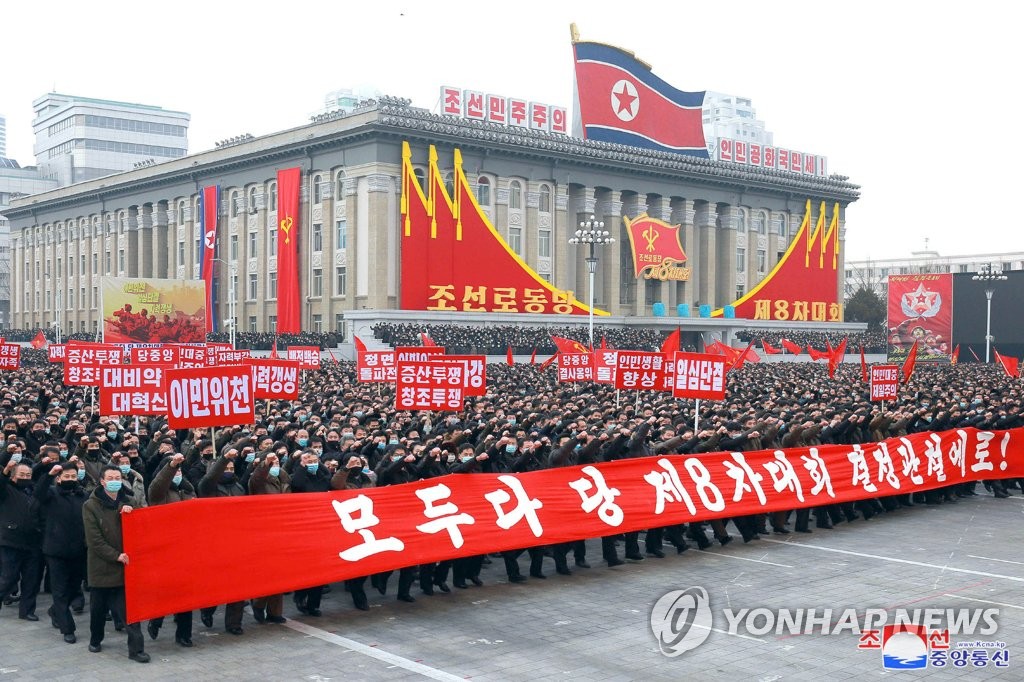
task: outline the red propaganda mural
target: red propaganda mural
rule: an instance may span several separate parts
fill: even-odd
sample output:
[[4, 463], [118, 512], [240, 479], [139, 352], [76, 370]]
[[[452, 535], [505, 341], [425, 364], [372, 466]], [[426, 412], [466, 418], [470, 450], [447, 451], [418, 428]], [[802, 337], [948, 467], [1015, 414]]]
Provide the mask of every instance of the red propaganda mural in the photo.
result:
[[[539, 313], [569, 315], [587, 315], [589, 308], [575, 298], [574, 292], [557, 289], [526, 264], [507, 244], [480, 208], [463, 170], [460, 150], [454, 152], [455, 174], [453, 196], [449, 196], [439, 169], [436, 148], [431, 146], [429, 152], [429, 171], [425, 193], [414, 173], [410, 146], [406, 141], [403, 145], [400, 308], [408, 310], [430, 310], [455, 312]], [[605, 311], [594, 310], [596, 315], [608, 315]]]
[[635, 276], [639, 278], [642, 272], [645, 279], [685, 281], [690, 279], [691, 269], [683, 266], [687, 259], [680, 242], [679, 225], [671, 225], [663, 221], [642, 214], [631, 220], [627, 217], [623, 217], [633, 253]]
[[952, 274], [892, 275], [888, 276], [888, 358], [891, 363], [905, 360], [914, 342], [918, 343], [917, 360], [924, 362], [945, 361], [950, 360], [952, 331]]
[[[838, 322], [844, 320], [837, 284], [839, 225], [839, 203], [834, 204], [829, 224], [826, 230], [826, 204], [822, 201], [816, 222], [812, 229], [812, 205], [808, 198], [800, 228], [786, 252], [772, 271], [744, 296], [733, 303], [736, 318], [787, 321], [819, 321]], [[711, 315], [721, 317], [725, 310], [717, 309]]]

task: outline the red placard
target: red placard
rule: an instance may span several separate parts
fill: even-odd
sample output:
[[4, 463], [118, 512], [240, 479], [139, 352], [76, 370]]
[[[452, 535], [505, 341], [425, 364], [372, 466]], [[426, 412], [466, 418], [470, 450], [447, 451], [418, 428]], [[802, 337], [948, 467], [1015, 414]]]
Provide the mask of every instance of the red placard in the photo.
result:
[[107, 416], [151, 416], [167, 414], [167, 393], [165, 389], [163, 374], [170, 366], [142, 365], [102, 366], [100, 374], [99, 394], [100, 414]]
[[181, 358], [181, 352], [180, 347], [169, 345], [162, 345], [153, 347], [132, 347], [130, 350], [130, 361], [132, 365], [161, 365], [176, 366], [179, 362]]
[[251, 370], [247, 365], [236, 366], [172, 369], [165, 372], [168, 409], [167, 416], [168, 426], [174, 429], [213, 427], [229, 425], [252, 424], [255, 420]]
[[[782, 450], [704, 453], [700, 457], [668, 456], [623, 459], [594, 465], [556, 468], [516, 475], [484, 473], [433, 478], [403, 485], [322, 493], [205, 499], [139, 509], [123, 517], [124, 551], [132, 558], [125, 570], [129, 622], [318, 585], [404, 567], [531, 546], [548, 545], [694, 521], [830, 505], [939, 488], [975, 480], [1024, 477], [1024, 435], [1021, 430], [985, 432], [965, 429], [938, 433], [917, 433], [876, 444], [820, 446]], [[203, 590], [195, 589], [196, 575], [203, 576]], [[260, 570], [237, 571], [238, 566], [260, 566]]]
[[48, 361], [51, 363], [64, 363], [66, 356], [66, 344], [49, 344], [48, 349]]
[[320, 365], [321, 353], [320, 348], [315, 346], [289, 346], [287, 349], [287, 358], [290, 360], [298, 360], [301, 369], [319, 369]]
[[250, 358], [243, 361], [252, 369], [254, 398], [258, 400], [267, 399], [298, 400], [300, 365], [298, 361], [266, 358]]
[[19, 345], [15, 343], [0, 343], [0, 370], [15, 370], [19, 368], [20, 364], [20, 353], [21, 349]]
[[596, 383], [609, 384], [614, 384], [615, 380], [617, 364], [617, 356], [618, 352], [614, 350], [599, 350], [594, 353], [594, 380]]
[[445, 355], [445, 348], [438, 346], [415, 346], [413, 347], [395, 347], [395, 364], [412, 361], [423, 362], [431, 360], [436, 356]]
[[888, 302], [887, 311], [888, 333], [888, 362], [904, 362], [913, 344], [918, 343], [916, 360], [920, 362], [947, 361], [951, 353], [953, 289], [952, 273], [935, 274], [893, 275], [888, 276]]
[[73, 364], [65, 362], [63, 370], [63, 384], [70, 386], [99, 386], [101, 379], [101, 368], [111, 365], [102, 365], [98, 363], [84, 364]]
[[445, 386], [455, 385], [455, 377], [460, 376], [464, 396], [486, 396], [486, 356], [478, 355], [436, 355], [429, 360], [436, 365], [447, 366], [450, 374], [449, 380], [445, 382]]
[[619, 350], [617, 354], [617, 362], [615, 382], [615, 388], [623, 390], [664, 390], [664, 380], [666, 360], [664, 354], [648, 352]]
[[464, 395], [461, 372], [456, 380], [451, 378], [448, 372], [450, 367], [442, 363], [435, 363], [428, 360], [414, 360], [396, 363], [397, 380], [395, 404], [397, 410], [459, 411], [463, 409]]
[[897, 365], [872, 365], [870, 369], [870, 396], [872, 401], [897, 400], [901, 374], [901, 368]]
[[672, 389], [673, 397], [678, 398], [723, 400], [726, 393], [726, 362], [724, 357], [720, 355], [676, 352], [673, 359], [674, 377]]
[[251, 350], [246, 349], [244, 350], [230, 350], [224, 351], [220, 350], [216, 351], [216, 355], [215, 359], [217, 365], [222, 365], [243, 364], [245, 360], [252, 357]]
[[90, 364], [105, 365], [121, 365], [125, 357], [125, 352], [122, 346], [115, 344], [88, 343], [75, 341], [66, 344], [65, 355], [65, 363], [72, 365], [86, 365]]
[[357, 354], [357, 380], [362, 383], [396, 383], [395, 362], [395, 351], [364, 351]]
[[196, 368], [209, 366], [207, 360], [208, 349], [205, 345], [185, 345], [179, 346], [179, 360], [177, 364], [177, 368]]
[[594, 355], [590, 353], [558, 353], [558, 382], [563, 383], [588, 382], [594, 380]]

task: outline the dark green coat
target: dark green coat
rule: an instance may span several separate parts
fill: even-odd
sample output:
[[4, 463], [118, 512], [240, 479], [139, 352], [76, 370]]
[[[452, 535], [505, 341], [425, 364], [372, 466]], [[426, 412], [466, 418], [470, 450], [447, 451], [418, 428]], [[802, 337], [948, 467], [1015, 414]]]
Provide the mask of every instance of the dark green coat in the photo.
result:
[[87, 548], [88, 582], [90, 586], [103, 588], [124, 586], [124, 565], [117, 560], [123, 550], [121, 516], [121, 507], [131, 506], [132, 497], [125, 492], [126, 488], [119, 492], [116, 499], [112, 500], [102, 487], [97, 487], [82, 508], [84, 529]]

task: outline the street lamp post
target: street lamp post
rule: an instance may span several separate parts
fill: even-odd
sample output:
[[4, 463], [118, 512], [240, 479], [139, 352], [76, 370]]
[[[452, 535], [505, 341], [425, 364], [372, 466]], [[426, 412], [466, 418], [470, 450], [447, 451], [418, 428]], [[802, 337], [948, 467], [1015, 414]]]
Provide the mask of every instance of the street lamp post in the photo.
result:
[[972, 280], [978, 281], [986, 283], [985, 293], [987, 302], [986, 325], [986, 334], [985, 361], [987, 364], [990, 360], [990, 350], [993, 339], [991, 332], [991, 304], [994, 291], [995, 282], [1008, 280], [1008, 277], [999, 270], [994, 270], [991, 264], [985, 264], [979, 268], [978, 272], [972, 276]]
[[61, 335], [60, 312], [62, 297], [62, 292], [58, 289], [55, 293], [54, 318], [53, 327], [54, 325], [55, 333], [56, 343], [61, 344]]
[[237, 270], [237, 264], [233, 262], [230, 263], [215, 256], [212, 260], [220, 262], [226, 265], [230, 268], [231, 274], [229, 282], [229, 297], [228, 301], [230, 332], [230, 342], [233, 350], [235, 348], [236, 334], [235, 328], [236, 312], [235, 308], [236, 304], [235, 278]]
[[573, 245], [587, 244], [588, 248], [588, 254], [585, 259], [589, 275], [589, 338], [590, 348], [594, 349], [594, 294], [596, 266], [598, 262], [597, 253], [597, 247], [613, 244], [615, 240], [605, 228], [604, 221], [597, 221], [592, 214], [589, 220], [581, 222], [573, 237], [569, 239], [569, 243]]

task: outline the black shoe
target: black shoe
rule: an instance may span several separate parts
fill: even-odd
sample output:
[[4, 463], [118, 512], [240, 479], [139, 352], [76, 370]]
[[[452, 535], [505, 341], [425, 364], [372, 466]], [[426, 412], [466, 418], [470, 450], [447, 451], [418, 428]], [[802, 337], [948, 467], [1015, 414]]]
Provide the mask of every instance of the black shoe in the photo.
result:
[[381, 595], [385, 595], [387, 590], [386, 583], [377, 576], [372, 576], [370, 581], [372, 586], [378, 590]]
[[665, 558], [664, 552], [660, 550], [648, 550], [646, 555], [658, 558]]
[[29, 613], [24, 616], [19, 616], [20, 619], [33, 622], [37, 622], [39, 619], [37, 615], [33, 613]]
[[359, 610], [364, 611], [369, 611], [370, 609], [368, 602], [365, 596], [361, 597], [354, 597], [354, 607]]
[[185, 648], [189, 648], [193, 647], [193, 641], [189, 638], [179, 637], [175, 636], [175, 641], [178, 645]]
[[833, 524], [829, 521], [823, 521], [825, 522], [819, 520], [816, 524], [816, 527], [820, 529], [833, 529]]
[[784, 527], [780, 527], [782, 528], [777, 528], [772, 531], [776, 534], [784, 535], [786, 534], [790, 534], [790, 531]]
[[408, 594], [398, 595], [396, 600], [402, 601], [408, 603], [413, 603], [417, 600], [414, 597]]
[[694, 538], [697, 543], [698, 549], [705, 550], [711, 547], [712, 543], [708, 540], [706, 536]]
[[455, 587], [459, 589], [467, 589], [468, 587], [464, 581], [453, 581], [454, 588]]
[[523, 583], [527, 582], [527, 578], [521, 575], [517, 575], [513, 576], [510, 576], [508, 579], [510, 583]]
[[77, 640], [75, 633], [68, 633], [63, 636], [63, 641], [69, 644], [75, 644]]
[[450, 593], [450, 589], [446, 582], [436, 582], [435, 585], [441, 592], [446, 593]]
[[624, 560], [617, 558], [606, 559], [607, 563], [609, 567], [613, 567], [625, 564]]
[[478, 587], [482, 587], [483, 583], [481, 579], [476, 576], [474, 576], [470, 578], [470, 580], [474, 585]]
[[253, 615], [256, 622], [261, 624], [266, 622], [266, 609], [253, 607]]
[[99, 653], [102, 649], [101, 644], [91, 644], [91, 642], [88, 646], [88, 651], [92, 653]]
[[733, 541], [733, 537], [730, 535], [726, 535], [721, 537], [716, 538], [723, 547]]
[[277, 624], [282, 624], [287, 622], [287, 618], [282, 616], [267, 615], [266, 618], [266, 623]]
[[584, 559], [580, 559], [575, 561], [575, 565], [580, 568], [589, 568], [591, 567], [589, 563]]
[[425, 585], [420, 588], [423, 593], [428, 596], [434, 596], [434, 591], [432, 585]]
[[808, 534], [813, 532], [807, 527], [805, 526], [799, 526], [795, 528], [796, 532], [801, 533], [806, 533]]
[[205, 627], [209, 628], [213, 626], [213, 618], [212, 614], [207, 614], [201, 613], [201, 621]]
[[141, 663], [147, 663], [151, 661], [150, 655], [145, 652], [137, 652], [139, 653], [130, 654], [129, 657], [132, 660]]
[[306, 615], [313, 617], [321, 617], [322, 613], [321, 609], [315, 608], [308, 608], [306, 611]]
[[632, 561], [643, 561], [644, 559], [643, 555], [637, 554], [627, 554], [625, 558]]
[[1011, 497], [1010, 496], [1010, 494], [1004, 491], [998, 491], [994, 492], [994, 497], [1002, 499]]
[[245, 633], [241, 627], [232, 627], [230, 628], [226, 628], [226, 632], [233, 635], [239, 636]]
[[119, 632], [123, 632], [125, 630], [125, 626], [122, 622], [122, 624], [115, 624], [115, 631]]
[[689, 546], [685, 543], [682, 543], [676, 546], [677, 554], [681, 554], [688, 550]]
[[151, 622], [147, 626], [147, 631], [153, 641], [158, 638], [159, 629], [155, 623]]
[[567, 576], [572, 574], [571, 570], [567, 566], [563, 567], [556, 567], [556, 573]]
[[534, 578], [541, 579], [546, 579], [547, 576], [542, 573], [543, 572], [535, 571], [531, 571], [529, 576]]
[[20, 601], [20, 595], [10, 595], [3, 600], [3, 605], [9, 606]]

